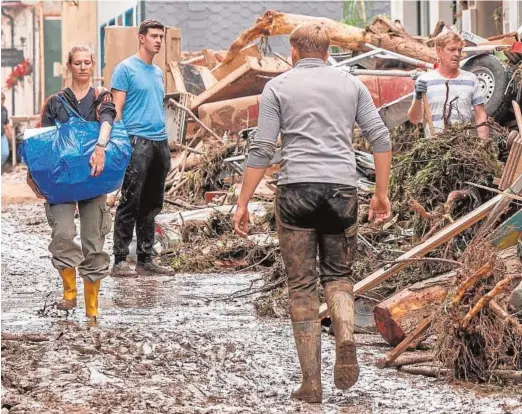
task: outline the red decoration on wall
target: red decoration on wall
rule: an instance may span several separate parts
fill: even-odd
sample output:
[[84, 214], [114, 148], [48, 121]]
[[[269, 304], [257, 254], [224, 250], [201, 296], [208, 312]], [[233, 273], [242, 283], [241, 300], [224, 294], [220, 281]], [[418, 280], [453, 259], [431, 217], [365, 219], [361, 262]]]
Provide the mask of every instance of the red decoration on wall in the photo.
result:
[[31, 74], [33, 68], [28, 58], [22, 62], [15, 66], [15, 67], [11, 73], [8, 77], [6, 81], [6, 85], [7, 89], [11, 89], [14, 87], [27, 76]]

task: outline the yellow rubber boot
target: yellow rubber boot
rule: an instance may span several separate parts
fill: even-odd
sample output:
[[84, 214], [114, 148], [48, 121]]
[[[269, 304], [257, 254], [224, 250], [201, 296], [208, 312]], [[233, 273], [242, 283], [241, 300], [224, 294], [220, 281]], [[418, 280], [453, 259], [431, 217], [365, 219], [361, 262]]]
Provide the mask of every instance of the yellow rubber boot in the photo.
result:
[[100, 280], [98, 280], [94, 283], [84, 279], [84, 291], [85, 303], [86, 315], [89, 319], [95, 321], [98, 315], [98, 297], [100, 286]]
[[58, 270], [63, 282], [63, 300], [57, 304], [57, 309], [62, 310], [73, 310], [77, 305], [77, 297], [76, 274], [76, 268], [66, 268]]

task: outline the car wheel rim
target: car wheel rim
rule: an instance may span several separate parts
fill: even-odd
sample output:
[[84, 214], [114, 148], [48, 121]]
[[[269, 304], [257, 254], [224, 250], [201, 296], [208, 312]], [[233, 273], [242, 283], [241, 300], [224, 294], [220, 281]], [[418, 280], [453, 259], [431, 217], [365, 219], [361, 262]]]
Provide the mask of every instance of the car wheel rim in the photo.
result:
[[495, 89], [495, 80], [493, 74], [487, 69], [481, 67], [481, 70], [475, 73], [478, 78], [480, 88], [485, 98], [485, 103], [489, 102], [492, 96]]

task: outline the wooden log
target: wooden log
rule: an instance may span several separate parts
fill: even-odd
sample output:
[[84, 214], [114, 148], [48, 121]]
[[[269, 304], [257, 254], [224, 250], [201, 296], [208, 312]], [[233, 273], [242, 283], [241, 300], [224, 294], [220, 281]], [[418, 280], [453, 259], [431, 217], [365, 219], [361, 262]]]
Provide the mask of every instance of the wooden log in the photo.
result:
[[430, 63], [437, 62], [437, 56], [435, 50], [415, 40], [402, 28], [396, 25], [388, 19], [383, 17], [377, 17], [371, 25], [364, 29], [351, 26], [326, 18], [306, 16], [302, 15], [281, 13], [268, 9], [256, 22], [252, 27], [242, 32], [238, 38], [231, 46], [228, 53], [223, 62], [227, 64], [233, 60], [244, 47], [263, 36], [288, 35], [300, 24], [315, 23], [324, 25], [330, 36], [331, 44], [342, 47], [343, 49], [355, 51], [366, 51], [364, 44], [367, 43]]
[[430, 315], [433, 314], [446, 297], [449, 287], [455, 278], [457, 272], [453, 271], [443, 275], [417, 283], [405, 289], [394, 295], [374, 307], [374, 316], [377, 328], [382, 337], [392, 346], [396, 346], [411, 332], [418, 326], [420, 322]]
[[392, 363], [414, 343], [417, 339], [423, 335], [426, 330], [430, 327], [432, 320], [432, 316], [426, 318], [402, 341], [392, 350], [386, 354], [385, 358], [379, 359], [376, 364], [376, 366], [382, 369]]
[[434, 354], [431, 352], [411, 352], [406, 355], [402, 355], [393, 362], [387, 366], [393, 367], [397, 367], [409, 365], [414, 365], [429, 362], [434, 360]]
[[517, 371], [509, 370], [492, 370], [491, 369], [490, 374], [497, 377], [501, 379], [519, 382], [522, 381], [522, 372], [521, 370]]
[[447, 375], [450, 371], [446, 368], [442, 368], [437, 366], [425, 365], [421, 365], [419, 366], [407, 366], [399, 367], [398, 370], [402, 372], [414, 375], [420, 375], [437, 378], [443, 375]]

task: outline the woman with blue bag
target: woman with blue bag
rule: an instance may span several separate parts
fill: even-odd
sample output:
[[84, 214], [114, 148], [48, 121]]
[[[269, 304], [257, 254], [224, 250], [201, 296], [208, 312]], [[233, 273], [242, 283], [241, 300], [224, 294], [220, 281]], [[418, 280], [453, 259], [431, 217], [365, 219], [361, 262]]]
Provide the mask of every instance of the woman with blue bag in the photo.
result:
[[[76, 268], [83, 279], [86, 314], [90, 322], [95, 322], [98, 315], [98, 297], [101, 281], [108, 273], [110, 257], [103, 249], [106, 234], [110, 231], [111, 225], [110, 210], [106, 203], [106, 194], [84, 200], [59, 203], [45, 202], [45, 208], [48, 222], [52, 230], [52, 240], [49, 246], [53, 265], [58, 271], [63, 281], [63, 299], [56, 307], [62, 310], [73, 310], [77, 304]], [[98, 177], [104, 169], [105, 159], [105, 149], [109, 140], [112, 126], [116, 115], [111, 93], [106, 88], [93, 88], [90, 84], [94, 63], [92, 50], [87, 46], [74, 46], [69, 53], [67, 66], [72, 76], [72, 85], [47, 99], [41, 112], [41, 127], [60, 125], [66, 123], [73, 117], [89, 121], [99, 122], [100, 128], [98, 140], [89, 161], [92, 177]], [[74, 218], [77, 205], [80, 218], [80, 226], [81, 246], [75, 243], [76, 229]], [[45, 198], [29, 173], [26, 181], [38, 197]]]

